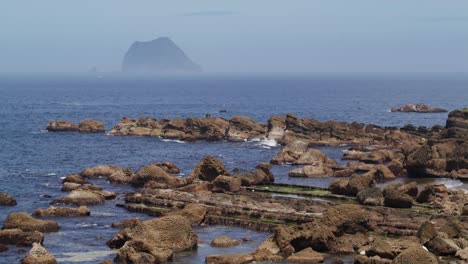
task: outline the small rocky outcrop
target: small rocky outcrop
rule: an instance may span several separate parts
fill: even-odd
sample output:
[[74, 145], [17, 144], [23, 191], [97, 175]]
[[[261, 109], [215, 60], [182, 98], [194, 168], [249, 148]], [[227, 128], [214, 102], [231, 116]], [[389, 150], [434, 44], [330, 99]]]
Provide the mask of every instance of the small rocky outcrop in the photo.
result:
[[130, 261], [145, 259], [151, 260], [149, 263], [158, 263], [167, 261], [172, 258], [173, 253], [192, 249], [196, 247], [198, 238], [192, 229], [191, 222], [182, 216], [176, 215], [172, 215], [145, 221], [131, 228], [127, 228], [121, 231], [107, 243], [112, 248], [120, 248], [114, 261], [118, 263], [126, 263]]
[[241, 172], [235, 173], [231, 176], [233, 176], [240, 179], [242, 183], [242, 186], [249, 186], [263, 184], [269, 184], [274, 182], [274, 177], [270, 169], [271, 169], [271, 165], [268, 163], [260, 163], [256, 168], [254, 171], [246, 172]]
[[108, 177], [122, 169], [122, 168], [116, 165], [99, 165], [91, 167], [90, 167], [83, 170], [79, 175], [85, 178], [97, 178], [101, 177], [108, 178]]
[[411, 104], [407, 104], [399, 108], [395, 107], [393, 107], [391, 108], [391, 112], [408, 112], [427, 113], [438, 113], [449, 112], [445, 109], [439, 108], [434, 108], [425, 104], [415, 104], [417, 105]]
[[1, 192], [0, 193], [0, 206], [13, 206], [17, 205], [17, 203], [15, 199], [11, 196], [5, 193]]
[[81, 206], [78, 208], [56, 207], [52, 206], [46, 209], [42, 209], [40, 208], [34, 211], [32, 215], [38, 217], [73, 217], [90, 216], [90, 210], [85, 206]]
[[[97, 191], [83, 190], [73, 190], [67, 195], [59, 199], [53, 201], [51, 204], [56, 204], [75, 205], [77, 206], [94, 205], [105, 203], [106, 197], [103, 193]], [[115, 198], [115, 193], [114, 196]]]
[[243, 240], [239, 240], [235, 239], [225, 236], [221, 236], [216, 238], [211, 241], [210, 245], [214, 247], [220, 247], [224, 248], [236, 246], [241, 244]]
[[218, 159], [211, 156], [207, 156], [202, 159], [196, 166], [189, 175], [187, 178], [193, 180], [198, 179], [204, 181], [212, 181], [222, 174], [226, 176], [230, 175], [223, 163]]
[[313, 165], [324, 164], [328, 166], [337, 166], [337, 162], [330, 158], [320, 151], [316, 149], [308, 148], [308, 144], [304, 142], [300, 141], [296, 141], [287, 144], [278, 154], [278, 155], [271, 160], [271, 164], [283, 164], [306, 165]]
[[38, 243], [34, 243], [31, 250], [29, 252], [24, 259], [21, 260], [21, 264], [56, 264], [57, 262], [53, 255], [48, 252], [42, 245]]
[[95, 120], [87, 119], [86, 119], [77, 124], [68, 121], [60, 120], [55, 121], [51, 121], [48, 123], [47, 130], [50, 132], [70, 132], [93, 133], [104, 133], [105, 129], [103, 123], [100, 122]]
[[186, 179], [180, 178], [176, 176], [168, 174], [162, 167], [152, 164], [145, 167], [141, 168], [135, 173], [130, 182], [133, 186], [142, 186], [146, 184], [151, 182], [153, 184], [147, 186], [152, 186], [162, 188], [170, 188], [168, 187], [175, 188], [180, 187], [188, 184], [190, 182]]
[[287, 258], [287, 261], [293, 263], [322, 263], [324, 260], [324, 256], [320, 253], [313, 250], [312, 248], [308, 247], [292, 255]]
[[258, 123], [250, 118], [242, 116], [237, 116], [229, 120], [229, 127], [227, 131], [227, 139], [230, 141], [245, 141], [255, 139], [261, 139], [265, 137], [266, 130], [266, 126]]
[[50, 232], [56, 232], [59, 230], [59, 226], [56, 221], [46, 220], [39, 220], [34, 218], [28, 214], [24, 212], [20, 212], [16, 213], [12, 213], [8, 215], [3, 225], [3, 229], [20, 229], [24, 231], [29, 231]]
[[14, 228], [16, 229], [8, 229], [0, 230], [0, 244], [9, 245], [26, 246], [30, 246], [34, 244], [32, 243], [41, 243], [44, 239], [44, 234], [38, 231], [24, 231], [18, 228]]

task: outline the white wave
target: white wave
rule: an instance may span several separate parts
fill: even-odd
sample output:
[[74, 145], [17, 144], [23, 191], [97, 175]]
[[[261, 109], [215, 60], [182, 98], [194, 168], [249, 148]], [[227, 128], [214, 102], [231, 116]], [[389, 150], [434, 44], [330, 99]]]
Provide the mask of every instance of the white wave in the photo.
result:
[[264, 148], [268, 148], [269, 149], [273, 147], [278, 147], [279, 145], [274, 139], [270, 139], [264, 138], [262, 139], [252, 139], [251, 142], [255, 142], [259, 146]]
[[107, 250], [105, 251], [99, 251], [77, 252], [70, 252], [59, 254], [61, 255], [55, 259], [59, 262], [87, 262], [96, 261], [96, 263], [101, 258], [107, 257], [108, 256], [115, 253], [111, 250]]
[[57, 174], [55, 173], [48, 173], [47, 176], [55, 176]]
[[440, 184], [444, 184], [447, 188], [452, 189], [450, 188], [455, 188], [459, 187], [463, 185], [463, 182], [459, 180], [453, 179], [440, 179], [435, 181], [437, 182], [435, 183]]
[[179, 140], [171, 139], [161, 139], [161, 141], [168, 142], [173, 142], [183, 144], [183, 143], [187, 143], [187, 142]]
[[66, 178], [66, 176], [63, 176], [59, 178], [62, 179], [62, 180]]

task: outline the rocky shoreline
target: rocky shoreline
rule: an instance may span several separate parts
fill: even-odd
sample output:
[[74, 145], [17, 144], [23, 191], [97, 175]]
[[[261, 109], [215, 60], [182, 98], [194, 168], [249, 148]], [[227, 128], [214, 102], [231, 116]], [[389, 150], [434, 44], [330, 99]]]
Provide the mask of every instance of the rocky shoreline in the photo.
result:
[[[180, 170], [174, 163], [166, 161], [150, 164], [135, 170], [114, 165], [100, 165], [84, 169], [81, 173], [67, 175], [62, 182], [63, 197], [51, 201], [49, 209], [38, 208], [34, 213], [16, 212], [9, 214], [0, 231], [0, 250], [8, 250], [9, 245], [33, 247], [21, 263], [56, 263], [55, 258], [42, 246], [46, 233], [59, 231], [60, 227], [54, 219], [61, 217], [86, 217], [93, 214], [93, 206], [116, 198], [117, 194], [106, 190], [95, 183], [95, 178], [104, 178], [112, 184], [128, 185], [133, 191], [124, 194], [125, 200], [117, 205], [129, 211], [157, 217], [149, 220], [132, 219], [108, 224], [120, 229], [106, 244], [117, 252], [116, 258], [101, 263], [164, 263], [173, 259], [179, 252], [197, 250], [198, 238], [192, 227], [208, 225], [238, 226], [254, 230], [269, 231], [272, 235], [251, 252], [206, 256], [206, 263], [250, 263], [256, 261], [285, 261], [293, 263], [321, 263], [328, 255], [354, 254], [354, 263], [462, 263], [468, 261], [468, 195], [466, 190], [449, 189], [443, 185], [391, 184], [378, 188], [376, 182], [411, 176], [450, 177], [465, 180], [468, 174], [468, 109], [459, 109], [450, 113], [445, 127], [419, 128], [408, 126], [401, 128], [383, 128], [377, 126], [298, 118], [290, 114], [285, 117], [272, 117], [267, 124], [260, 124], [248, 118], [236, 117], [229, 120], [213, 117], [164, 120], [157, 121], [150, 118], [131, 119], [125, 118], [108, 133], [115, 135], [153, 136], [190, 141], [200, 140], [215, 141], [241, 141], [267, 138], [279, 142], [283, 147], [274, 159], [259, 164], [249, 171], [237, 169], [229, 171], [221, 161], [211, 156], [204, 157], [184, 179], [178, 176]], [[328, 188], [317, 188], [298, 185], [277, 184], [270, 167], [284, 164], [294, 166], [289, 177], [337, 177]], [[343, 144], [352, 145], [343, 155], [343, 159], [351, 161], [343, 167], [313, 146], [321, 145], [336, 146]], [[50, 131], [100, 132], [104, 130], [99, 123], [86, 121], [97, 126], [82, 126], [61, 122], [49, 123]], [[220, 237], [211, 243], [221, 247], [235, 246], [244, 242], [226, 237]], [[12, 196], [0, 193], [0, 206], [15, 206], [16, 202]], [[338, 257], [334, 263], [342, 263]]]

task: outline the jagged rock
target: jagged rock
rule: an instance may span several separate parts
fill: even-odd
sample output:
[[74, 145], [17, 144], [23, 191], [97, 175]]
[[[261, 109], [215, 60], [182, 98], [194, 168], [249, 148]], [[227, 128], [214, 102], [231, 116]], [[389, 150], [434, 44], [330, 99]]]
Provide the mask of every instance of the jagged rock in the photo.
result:
[[380, 206], [383, 205], [384, 198], [383, 195], [382, 191], [378, 188], [373, 187], [375, 188], [371, 188], [365, 189], [359, 192], [356, 197], [359, 203], [366, 205]]
[[155, 181], [153, 182], [159, 183], [168, 187], [175, 187], [175, 188], [183, 186], [187, 184], [188, 182], [186, 179], [180, 178], [176, 176], [168, 174], [165, 170], [158, 166], [152, 164], [138, 170], [132, 178], [131, 183], [136, 186], [141, 186], [150, 181]]
[[400, 253], [392, 262], [392, 264], [437, 264], [439, 263], [436, 256], [422, 248], [422, 246], [413, 246]]
[[447, 110], [440, 108], [434, 108], [424, 104], [415, 104], [417, 105], [411, 104], [407, 104], [399, 108], [393, 107], [392, 106], [391, 112], [408, 112], [427, 113], [437, 113], [448, 112]]
[[84, 133], [104, 133], [105, 131], [105, 129], [103, 123], [100, 122], [95, 120], [87, 119], [82, 121], [78, 124], [79, 132]]
[[117, 222], [113, 222], [111, 226], [115, 228], [132, 228], [141, 223], [142, 221], [143, 220], [136, 218], [132, 218], [134, 219], [130, 219]]
[[149, 263], [158, 263], [168, 261], [172, 256], [174, 252], [179, 252], [185, 250], [189, 250], [196, 247], [198, 238], [192, 229], [190, 221], [184, 217], [177, 215], [171, 215], [156, 219], [148, 220], [141, 223], [131, 228], [127, 228], [121, 231], [107, 243], [112, 248], [120, 248], [116, 258], [116, 262], [121, 263], [127, 263], [124, 261], [133, 261], [137, 259], [147, 258], [151, 260]]
[[349, 181], [349, 179], [336, 179], [330, 184], [329, 189], [333, 194], [348, 195], [349, 195], [348, 187]]
[[255, 171], [242, 173], [238, 173], [233, 175], [235, 177], [241, 179], [242, 185], [244, 186], [248, 186], [262, 184], [269, 184], [274, 182], [274, 177], [270, 170], [271, 169], [271, 165], [267, 163], [261, 163], [259, 164], [258, 164]]
[[133, 175], [131, 169], [127, 168], [123, 168], [125, 169], [118, 170], [109, 176], [107, 178], [108, 181], [112, 183], [119, 184], [126, 184], [131, 182], [132, 180]]
[[53, 201], [51, 204], [65, 204], [81, 206], [88, 205], [92, 205], [101, 204], [105, 202], [106, 198], [102, 193], [94, 191], [82, 190], [73, 190], [71, 193], [59, 199]]
[[297, 263], [321, 263], [325, 260], [322, 254], [315, 251], [311, 248], [310, 247], [302, 250], [288, 257], [287, 260], [288, 262]]
[[58, 225], [55, 221], [47, 220], [39, 220], [34, 218], [28, 214], [24, 212], [20, 212], [16, 213], [12, 213], [8, 215], [3, 225], [3, 229], [20, 229], [24, 231], [29, 231], [50, 232], [56, 232], [60, 229]]
[[34, 211], [32, 215], [38, 217], [71, 217], [86, 216], [90, 216], [90, 210], [85, 206], [81, 206], [78, 208], [72, 208], [56, 207], [52, 206], [44, 210], [40, 208], [35, 211]]
[[38, 243], [34, 243], [32, 247], [32, 248], [24, 259], [22, 259], [21, 263], [24, 264], [56, 264], [57, 262], [52, 254], [49, 253], [42, 245]]
[[434, 226], [430, 221], [427, 221], [423, 223], [418, 230], [417, 235], [420, 241], [423, 245], [430, 241], [438, 235], [438, 234]]
[[403, 185], [399, 183], [390, 184], [385, 186], [384, 188], [384, 192], [387, 190], [393, 189], [403, 194], [406, 194], [414, 198], [416, 198], [418, 194], [418, 190], [417, 183], [415, 182], [411, 182]]
[[223, 176], [221, 175], [216, 178], [212, 183], [213, 183], [213, 189], [211, 189], [215, 192], [236, 192], [240, 191], [241, 186], [242, 182], [240, 178], [229, 176]]
[[60, 120], [56, 120], [58, 121], [51, 121], [48, 123], [47, 130], [50, 132], [79, 132], [79, 129], [78, 124], [76, 124], [71, 122]]
[[229, 128], [227, 131], [227, 139], [231, 141], [242, 141], [255, 139], [259, 139], [263, 138], [266, 132], [266, 126], [262, 125], [251, 119], [247, 117], [241, 116], [237, 116], [232, 118], [229, 122]]
[[228, 176], [230, 175], [226, 168], [222, 162], [216, 158], [211, 156], [207, 156], [202, 159], [196, 166], [193, 170], [188, 177], [188, 179], [199, 179], [205, 181], [213, 181], [217, 176], [224, 175]]
[[125, 55], [122, 66], [122, 71], [128, 73], [170, 73], [193, 72], [201, 72], [201, 67], [196, 64], [186, 56], [186, 55], [172, 40], [167, 37], [161, 37], [154, 40], [145, 42], [139, 42], [141, 41], [134, 42]]
[[44, 236], [43, 233], [36, 231], [24, 231], [20, 229], [7, 229], [3, 230], [0, 230], [0, 244], [10, 245], [25, 246], [30, 246], [34, 243], [40, 243], [44, 240]]
[[225, 254], [221, 255], [210, 255], [206, 257], [205, 262], [207, 264], [239, 264], [250, 263], [255, 260], [253, 256], [250, 254]]
[[236, 246], [241, 244], [243, 242], [240, 240], [235, 239], [225, 236], [221, 236], [216, 238], [211, 241], [210, 245], [214, 247], [222, 247], [224, 248]]
[[390, 259], [390, 260], [394, 259], [397, 255], [397, 254], [390, 244], [389, 244], [383, 240], [378, 238], [376, 238], [371, 244], [369, 248], [366, 252], [366, 255], [369, 257], [378, 256], [382, 258]]
[[0, 206], [13, 206], [17, 205], [17, 203], [15, 199], [11, 196], [7, 194], [0, 192]]

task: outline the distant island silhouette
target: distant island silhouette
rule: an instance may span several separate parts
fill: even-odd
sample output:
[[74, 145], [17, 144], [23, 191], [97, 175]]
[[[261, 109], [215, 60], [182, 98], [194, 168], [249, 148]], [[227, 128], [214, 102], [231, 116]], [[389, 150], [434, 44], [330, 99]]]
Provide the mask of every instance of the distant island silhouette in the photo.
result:
[[151, 41], [143, 42], [138, 41], [133, 43], [125, 55], [122, 64], [122, 71], [128, 73], [176, 73], [201, 72], [202, 68], [194, 62], [168, 37], [161, 37]]

